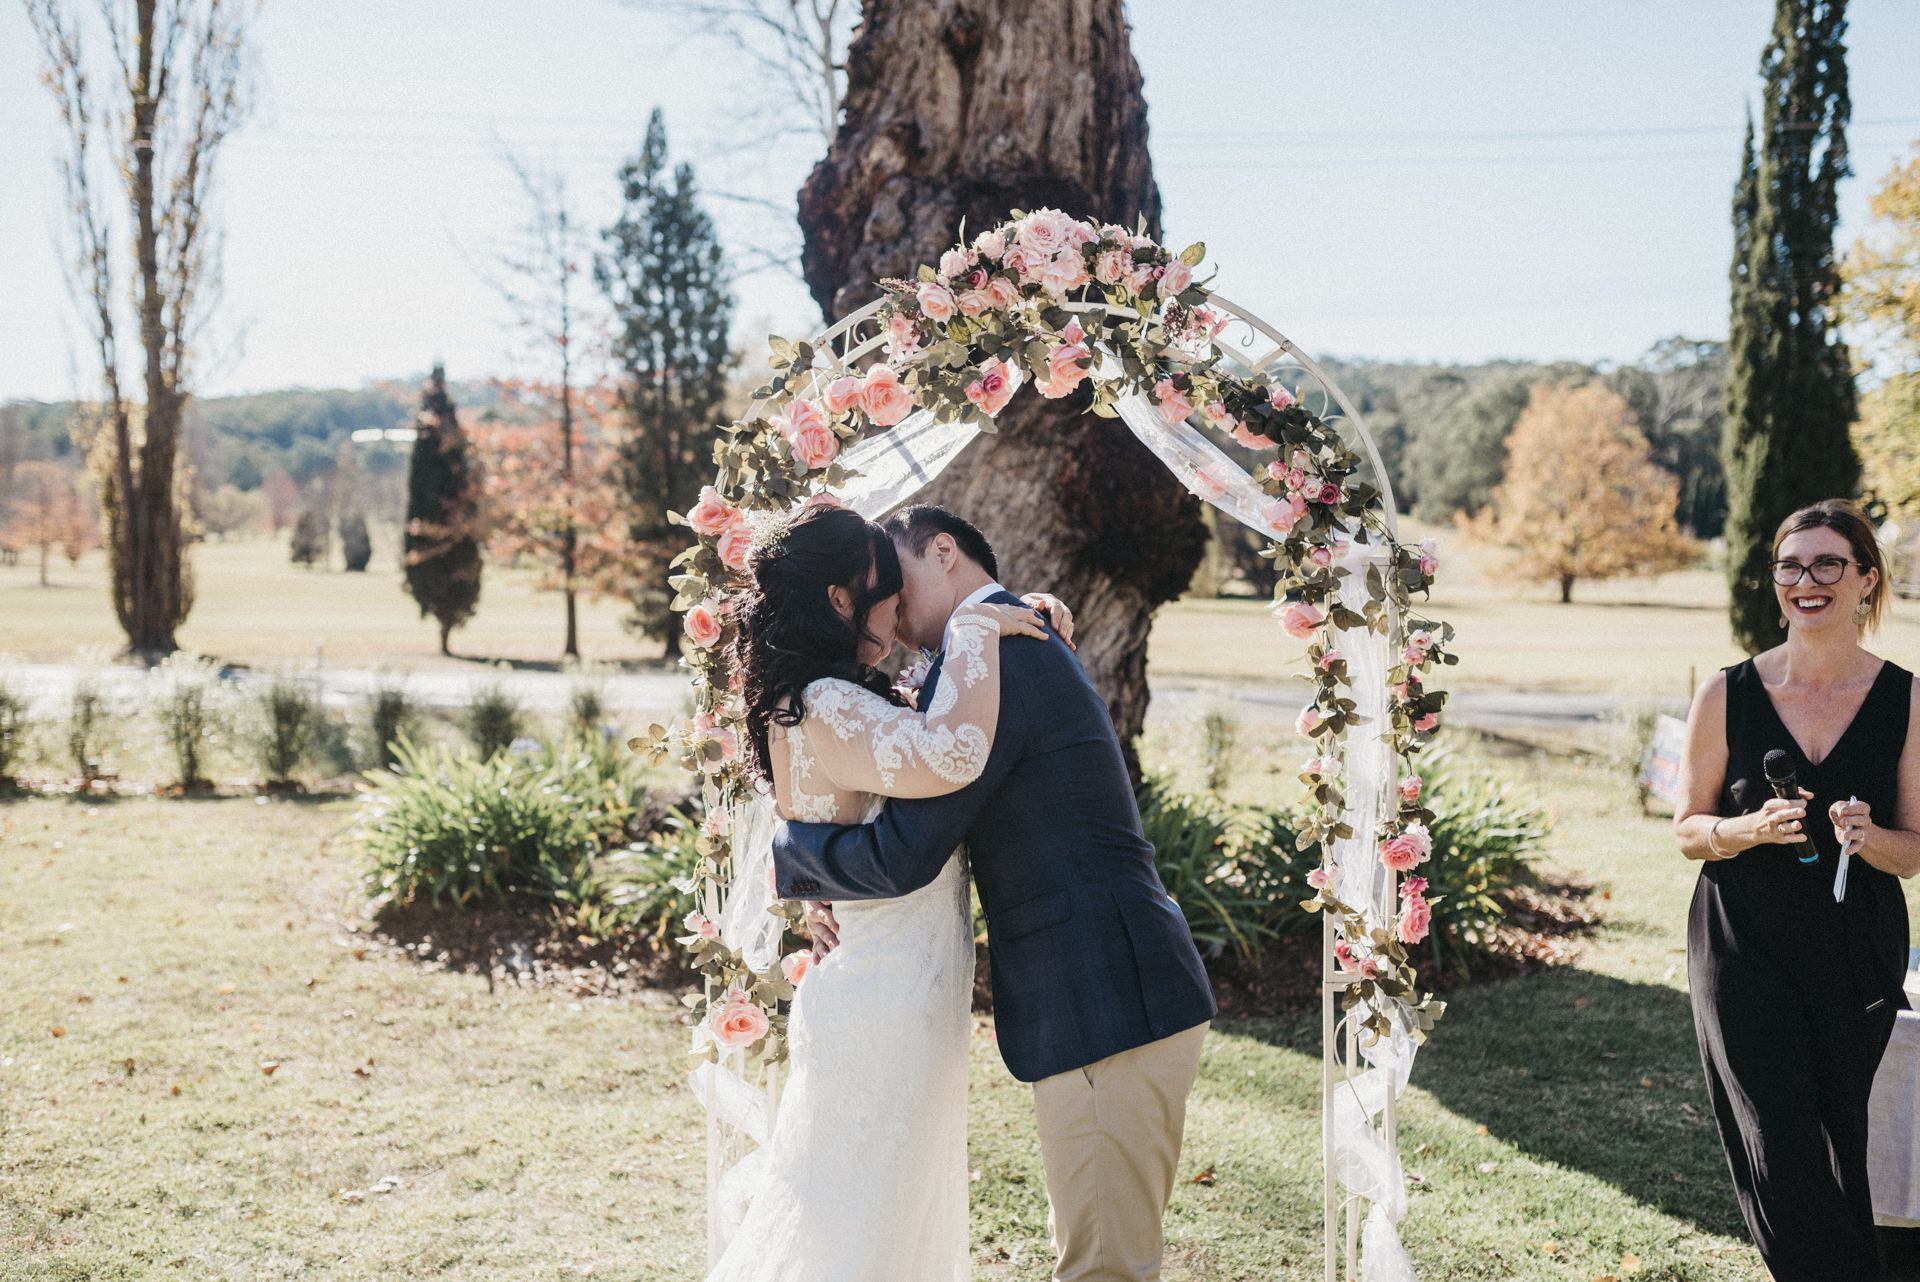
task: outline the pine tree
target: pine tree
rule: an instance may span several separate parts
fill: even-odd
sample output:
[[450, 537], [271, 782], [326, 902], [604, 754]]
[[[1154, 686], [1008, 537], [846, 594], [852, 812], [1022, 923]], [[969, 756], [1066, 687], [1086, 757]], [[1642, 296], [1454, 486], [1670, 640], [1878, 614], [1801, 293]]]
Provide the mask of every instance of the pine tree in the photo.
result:
[[467, 443], [446, 388], [444, 368], [436, 364], [425, 387], [415, 425], [418, 434], [410, 458], [404, 560], [406, 589], [420, 606], [422, 617], [432, 615], [440, 624], [442, 654], [449, 654], [449, 633], [472, 615], [480, 594], [479, 505], [480, 488]]
[[615, 312], [614, 355], [624, 374], [619, 400], [629, 430], [621, 446], [620, 480], [629, 501], [628, 530], [634, 553], [614, 589], [632, 605], [631, 628], [665, 643], [667, 656], [678, 654], [681, 631], [670, 611], [669, 562], [691, 542], [687, 529], [668, 523], [667, 512], [689, 510], [712, 475], [712, 447], [731, 360], [729, 330], [735, 301], [714, 224], [698, 202], [692, 166], [682, 162], [669, 173], [663, 114], [654, 110], [640, 152], [619, 170], [624, 203], [618, 220], [603, 231], [604, 250], [595, 263], [595, 278]]
[[303, 508], [294, 526], [290, 541], [290, 560], [310, 570], [316, 567], [325, 568], [331, 544], [331, 525], [324, 502], [310, 499], [308, 505]]
[[1839, 283], [1833, 246], [1838, 181], [1849, 173], [1846, 128], [1850, 115], [1844, 44], [1845, 0], [1777, 0], [1773, 33], [1761, 60], [1765, 83], [1759, 132], [1749, 118], [1741, 175], [1733, 201], [1734, 250], [1724, 451], [1728, 486], [1727, 554], [1732, 632], [1751, 653], [1779, 643], [1784, 636], [1766, 566], [1777, 524], [1796, 508], [1821, 499], [1853, 495], [1861, 467], [1848, 435], [1856, 407], [1849, 353], [1836, 334], [1834, 308]]

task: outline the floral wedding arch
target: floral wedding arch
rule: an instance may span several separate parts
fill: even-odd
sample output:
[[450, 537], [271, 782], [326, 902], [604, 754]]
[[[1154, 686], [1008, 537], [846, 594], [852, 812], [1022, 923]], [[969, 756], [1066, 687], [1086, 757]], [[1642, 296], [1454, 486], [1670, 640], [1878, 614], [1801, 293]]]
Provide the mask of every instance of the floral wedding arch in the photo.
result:
[[[684, 612], [696, 711], [685, 726], [654, 726], [630, 746], [656, 762], [673, 756], [703, 777], [709, 815], [699, 834], [701, 903], [683, 940], [707, 984], [689, 1000], [698, 1090], [709, 1112], [709, 1251], [718, 1256], [772, 1124], [787, 1034], [782, 1008], [805, 972], [807, 953], [785, 951], [798, 904], [761, 912], [764, 897], [729, 893], [765, 819], [740, 755], [744, 713], [729, 666], [730, 602], [756, 541], [775, 532], [783, 514], [810, 503], [841, 502], [875, 519], [908, 500], [994, 421], [1023, 381], [1055, 400], [1090, 385], [1094, 413], [1120, 420], [1198, 497], [1264, 535], [1279, 574], [1274, 611], [1281, 629], [1305, 643], [1313, 697], [1296, 724], [1313, 751], [1299, 777], [1314, 806], [1298, 840], [1324, 854], [1308, 878], [1324, 916], [1323, 1119], [1327, 1277], [1412, 1278], [1395, 1227], [1406, 1211], [1394, 1111], [1418, 1045], [1444, 1006], [1418, 992], [1406, 949], [1427, 934], [1429, 886], [1415, 871], [1432, 849], [1413, 760], [1434, 734], [1445, 694], [1424, 688], [1435, 665], [1454, 662], [1451, 628], [1414, 614], [1437, 569], [1432, 547], [1399, 542], [1389, 481], [1358, 414], [1332, 379], [1279, 332], [1194, 279], [1204, 246], [1173, 254], [1142, 233], [1043, 210], [1020, 213], [919, 269], [917, 280], [879, 281], [882, 298], [807, 342], [770, 339], [772, 377], [716, 447], [717, 480], [682, 519], [698, 539], [673, 565], [674, 609]], [[1253, 451], [1255, 471], [1231, 459], [1194, 421]]]

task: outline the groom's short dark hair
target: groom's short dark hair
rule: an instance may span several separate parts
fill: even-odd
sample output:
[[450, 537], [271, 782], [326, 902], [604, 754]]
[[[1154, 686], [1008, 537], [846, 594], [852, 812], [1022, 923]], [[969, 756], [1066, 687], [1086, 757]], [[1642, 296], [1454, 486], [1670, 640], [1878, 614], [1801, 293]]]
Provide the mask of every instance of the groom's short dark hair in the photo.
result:
[[885, 531], [896, 541], [905, 543], [916, 556], [923, 555], [927, 546], [937, 535], [946, 534], [952, 537], [961, 552], [984, 568], [991, 577], [998, 580], [999, 574], [996, 556], [989, 542], [977, 528], [961, 517], [937, 505], [921, 504], [908, 507], [891, 516], [884, 524]]

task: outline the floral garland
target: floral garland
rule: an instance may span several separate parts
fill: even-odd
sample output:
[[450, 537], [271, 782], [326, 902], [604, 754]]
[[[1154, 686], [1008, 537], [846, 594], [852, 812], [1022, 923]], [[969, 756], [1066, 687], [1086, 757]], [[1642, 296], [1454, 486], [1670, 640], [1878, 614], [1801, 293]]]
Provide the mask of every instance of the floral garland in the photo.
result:
[[[881, 280], [884, 359], [859, 372], [839, 366], [808, 343], [770, 338], [772, 378], [715, 447], [716, 481], [683, 518], [698, 540], [673, 563], [674, 609], [684, 612], [697, 711], [685, 726], [653, 726], [629, 745], [654, 763], [673, 757], [705, 779], [709, 816], [698, 837], [702, 884], [724, 885], [731, 852], [725, 809], [754, 793], [739, 752], [745, 711], [726, 652], [736, 628], [729, 607], [760, 531], [799, 505], [829, 501], [851, 475], [838, 458], [846, 447], [924, 407], [938, 423], [970, 422], [989, 432], [1023, 378], [1044, 398], [1063, 399], [1090, 383], [1093, 412], [1115, 418], [1118, 399], [1144, 392], [1169, 424], [1199, 416], [1249, 450], [1276, 452], [1257, 474], [1272, 542], [1264, 552], [1281, 571], [1274, 610], [1286, 633], [1308, 641], [1317, 693], [1297, 725], [1318, 751], [1300, 774], [1318, 807], [1298, 836], [1301, 848], [1352, 835], [1342, 821], [1339, 746], [1357, 720], [1349, 675], [1332, 630], [1368, 628], [1386, 633], [1399, 658], [1389, 675], [1391, 723], [1383, 732], [1410, 769], [1398, 785], [1399, 807], [1382, 832], [1381, 858], [1394, 872], [1409, 873], [1432, 853], [1412, 758], [1432, 738], [1446, 695], [1423, 688], [1435, 664], [1452, 663], [1450, 626], [1410, 618], [1412, 594], [1429, 589], [1437, 565], [1431, 543], [1407, 546], [1392, 539], [1377, 509], [1377, 488], [1355, 479], [1363, 460], [1279, 381], [1222, 372], [1211, 340], [1227, 322], [1206, 306], [1210, 291], [1192, 275], [1205, 255], [1201, 244], [1174, 255], [1143, 233], [1040, 209], [981, 233], [907, 280]], [[682, 940], [708, 986], [688, 999], [696, 1056], [741, 1049], [775, 1063], [786, 1054], [785, 1003], [806, 971], [808, 952], [789, 952], [778, 967], [756, 972], [705, 915], [693, 913]], [[1431, 898], [1424, 877], [1403, 882], [1399, 918], [1389, 926], [1332, 897], [1338, 871], [1325, 863], [1307, 878], [1318, 894], [1305, 906], [1340, 914], [1344, 1005], [1367, 1002], [1366, 1035], [1385, 1034], [1392, 1007], [1407, 1008], [1423, 1031], [1442, 1008], [1417, 995], [1406, 948], [1426, 936]], [[1338, 604], [1344, 533], [1380, 549], [1366, 575], [1367, 603], [1359, 613]], [[1202, 471], [1189, 485], [1203, 500], [1225, 495], [1228, 481]], [[772, 910], [798, 926], [800, 906], [782, 903]]]

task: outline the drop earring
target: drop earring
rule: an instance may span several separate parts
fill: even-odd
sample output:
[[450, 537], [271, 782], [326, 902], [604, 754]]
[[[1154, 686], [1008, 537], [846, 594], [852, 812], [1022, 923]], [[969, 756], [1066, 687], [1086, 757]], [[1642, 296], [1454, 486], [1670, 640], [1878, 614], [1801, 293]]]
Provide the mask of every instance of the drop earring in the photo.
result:
[[1786, 617], [1783, 614], [1778, 621], [1780, 628], [1783, 630], [1787, 629], [1789, 625]]
[[1871, 610], [1867, 601], [1863, 600], [1855, 606], [1854, 615], [1856, 624], [1864, 624], [1868, 618]]

